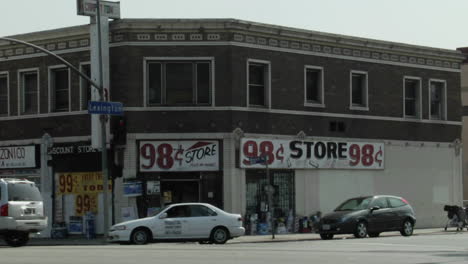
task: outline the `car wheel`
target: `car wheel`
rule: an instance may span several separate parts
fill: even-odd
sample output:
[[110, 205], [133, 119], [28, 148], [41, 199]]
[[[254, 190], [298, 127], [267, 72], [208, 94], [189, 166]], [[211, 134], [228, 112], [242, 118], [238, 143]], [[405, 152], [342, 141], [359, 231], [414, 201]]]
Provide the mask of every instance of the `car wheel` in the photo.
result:
[[133, 231], [131, 237], [131, 242], [134, 244], [139, 245], [143, 245], [148, 243], [150, 238], [150, 235], [148, 231], [142, 228], [140, 228]]
[[14, 247], [18, 247], [26, 245], [29, 240], [29, 233], [25, 232], [8, 232], [5, 236], [5, 242], [10, 246]]
[[325, 240], [329, 240], [333, 239], [334, 235], [332, 234], [320, 234], [321, 239]]
[[369, 237], [379, 237], [380, 233], [378, 232], [371, 232], [370, 234], [369, 232]]
[[229, 233], [227, 229], [223, 227], [216, 227], [211, 233], [210, 240], [212, 243], [219, 244], [225, 244], [229, 238]]
[[404, 236], [410, 236], [412, 235], [414, 230], [413, 225], [413, 223], [409, 220], [405, 220], [403, 224], [402, 229], [400, 231], [401, 235]]
[[361, 221], [362, 222], [358, 222], [357, 226], [356, 224], [356, 229], [354, 235], [357, 238], [364, 238], [366, 237], [368, 233], [367, 232], [367, 224], [365, 222]]

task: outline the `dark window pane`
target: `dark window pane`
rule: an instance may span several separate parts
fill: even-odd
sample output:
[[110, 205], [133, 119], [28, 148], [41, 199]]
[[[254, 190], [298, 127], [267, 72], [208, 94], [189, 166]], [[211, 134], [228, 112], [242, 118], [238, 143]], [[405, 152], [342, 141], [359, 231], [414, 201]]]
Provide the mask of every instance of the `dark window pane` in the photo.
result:
[[24, 96], [23, 104], [24, 102], [23, 109], [23, 113], [37, 113], [38, 106], [37, 103], [37, 88], [38, 90], [37, 81], [37, 73], [24, 73], [23, 76], [23, 98]]
[[192, 63], [166, 63], [166, 104], [193, 104], [193, 84]]
[[[82, 109], [87, 109], [88, 107], [88, 101], [90, 101], [92, 100], [91, 95], [91, 89], [92, 87], [90, 83], [85, 79], [81, 77], [81, 84], [82, 104]], [[91, 78], [91, 68], [89, 64], [86, 64], [81, 66], [81, 72], [82, 72], [87, 76], [90, 78]]]
[[306, 76], [306, 87], [307, 101], [317, 102], [321, 102], [320, 94], [321, 84], [321, 72], [322, 71], [318, 70], [307, 69]]
[[405, 102], [405, 115], [408, 116], [416, 116], [415, 105], [415, 101], [413, 100], [406, 99]]
[[418, 99], [418, 95], [417, 90], [419, 86], [419, 81], [417, 80], [405, 80], [405, 116], [416, 116], [417, 114]]
[[68, 78], [69, 74], [67, 69], [61, 69], [57, 70], [53, 70], [52, 75], [53, 81], [52, 79], [53, 88], [55, 92], [53, 100], [54, 100], [54, 111], [58, 112], [59, 111], [68, 111], [69, 109], [69, 99], [68, 92], [69, 82]]
[[197, 66], [197, 103], [202, 104], [209, 104], [210, 102], [210, 67], [209, 63], [198, 63]]
[[160, 104], [161, 104], [161, 92], [162, 80], [161, 67], [162, 67], [160, 63], [150, 63], [148, 66], [148, 83], [149, 81], [148, 88], [149, 86], [148, 93], [148, 101], [149, 105]]
[[406, 80], [405, 83], [405, 97], [408, 98], [416, 98], [416, 93], [419, 81], [413, 80]]
[[250, 64], [249, 67], [249, 105], [265, 105], [265, 74], [266, 66], [261, 64]]
[[352, 74], [352, 105], [356, 105], [363, 106], [364, 104], [364, 95], [365, 89], [364, 85], [365, 85], [364, 81], [365, 76], [361, 74]]
[[439, 82], [431, 82], [431, 117], [440, 119], [442, 116], [442, 101], [443, 93], [442, 95], [443, 89], [443, 83]]
[[8, 88], [7, 77], [5, 76], [0, 76], [0, 115], [7, 115], [8, 113]]

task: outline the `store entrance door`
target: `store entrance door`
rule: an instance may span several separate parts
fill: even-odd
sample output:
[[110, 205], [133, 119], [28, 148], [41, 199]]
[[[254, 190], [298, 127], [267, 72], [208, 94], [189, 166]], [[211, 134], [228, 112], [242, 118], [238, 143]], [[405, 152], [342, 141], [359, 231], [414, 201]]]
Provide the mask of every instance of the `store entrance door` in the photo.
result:
[[200, 202], [200, 185], [198, 180], [186, 181], [188, 180], [172, 181], [161, 181], [161, 190], [162, 198], [164, 205], [176, 203], [196, 202]]

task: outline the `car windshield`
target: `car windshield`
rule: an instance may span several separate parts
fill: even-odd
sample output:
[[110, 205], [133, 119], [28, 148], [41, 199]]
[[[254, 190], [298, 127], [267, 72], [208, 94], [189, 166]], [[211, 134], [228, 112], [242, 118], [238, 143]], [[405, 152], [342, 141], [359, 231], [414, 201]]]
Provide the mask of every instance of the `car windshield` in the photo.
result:
[[359, 197], [361, 198], [356, 198], [350, 199], [346, 201], [336, 208], [335, 211], [355, 211], [359, 210], [368, 209], [370, 203], [372, 199], [372, 197]]
[[32, 184], [28, 183], [17, 183], [13, 184], [8, 184], [8, 197], [9, 201], [42, 201], [41, 195], [40, 192], [36, 186]]

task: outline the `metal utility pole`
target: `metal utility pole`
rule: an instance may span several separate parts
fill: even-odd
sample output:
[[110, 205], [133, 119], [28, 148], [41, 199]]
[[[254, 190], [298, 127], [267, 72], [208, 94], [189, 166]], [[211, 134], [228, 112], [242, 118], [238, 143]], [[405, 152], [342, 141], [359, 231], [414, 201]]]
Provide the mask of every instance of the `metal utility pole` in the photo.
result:
[[265, 156], [266, 173], [268, 185], [266, 190], [268, 198], [268, 209], [270, 216], [270, 224], [272, 236], [272, 239], [275, 239], [274, 213], [273, 200], [274, 189], [273, 180], [271, 177], [268, 165], [268, 155]]
[[[107, 115], [104, 114], [100, 115], [101, 127], [101, 154], [102, 166], [103, 188], [103, 202], [104, 226], [103, 224], [104, 232], [104, 238], [106, 239], [108, 235], [109, 223], [109, 219], [108, 190], [109, 186], [108, 179], [107, 148], [106, 127]], [[96, 20], [98, 32], [98, 49], [99, 71], [99, 84], [102, 88], [103, 84], [103, 79], [102, 56], [102, 46], [101, 25], [100, 4], [100, 0], [96, 0], [97, 5], [96, 12]], [[106, 101], [105, 95], [105, 89], [100, 89], [100, 101]]]

